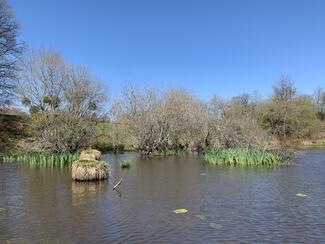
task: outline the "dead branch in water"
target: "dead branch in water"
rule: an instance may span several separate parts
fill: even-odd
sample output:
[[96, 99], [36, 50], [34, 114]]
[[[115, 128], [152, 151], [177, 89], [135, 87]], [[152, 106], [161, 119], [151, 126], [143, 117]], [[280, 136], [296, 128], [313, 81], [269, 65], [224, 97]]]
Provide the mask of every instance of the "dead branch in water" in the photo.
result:
[[116, 183], [118, 184], [114, 185], [113, 190], [115, 190], [117, 186], [118, 187], [120, 185], [123, 179], [122, 176], [121, 179]]

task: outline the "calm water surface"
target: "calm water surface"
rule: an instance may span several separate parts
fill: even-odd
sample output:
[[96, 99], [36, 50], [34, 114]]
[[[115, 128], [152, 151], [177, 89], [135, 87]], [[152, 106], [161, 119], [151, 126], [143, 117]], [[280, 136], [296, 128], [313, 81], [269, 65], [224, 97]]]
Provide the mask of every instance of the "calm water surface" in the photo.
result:
[[[69, 168], [46, 168], [34, 167], [26, 163], [0, 164], [0, 219], [0, 243], [8, 241], [15, 243], [93, 243], [97, 242], [114, 243], [132, 242], [139, 243], [148, 242], [171, 243], [189, 242], [193, 243], [238, 242], [296, 242], [314, 243], [325, 242], [325, 150], [310, 150], [303, 153], [293, 166], [270, 170], [216, 167], [204, 164], [198, 156], [193, 155], [163, 159], [139, 159], [133, 154], [103, 156], [110, 165], [110, 180], [97, 183], [77, 183], [72, 181]], [[135, 158], [129, 169], [122, 170], [119, 163], [126, 158]], [[123, 181], [118, 192], [112, 190], [112, 186], [122, 177]], [[190, 211], [186, 214], [174, 214], [173, 209], [185, 208]], [[305, 193], [308, 197], [297, 197], [296, 193]]]

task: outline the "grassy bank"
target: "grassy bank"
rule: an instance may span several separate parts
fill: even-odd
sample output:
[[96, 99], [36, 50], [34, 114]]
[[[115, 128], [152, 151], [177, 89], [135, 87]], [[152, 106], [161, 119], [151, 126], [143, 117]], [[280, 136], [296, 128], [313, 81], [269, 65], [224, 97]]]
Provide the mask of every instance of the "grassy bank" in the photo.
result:
[[256, 167], [260, 166], [269, 167], [273, 167], [277, 166], [288, 165], [288, 159], [285, 157], [278, 154], [274, 152], [266, 151], [258, 149], [247, 149], [236, 148], [232, 149], [213, 149], [205, 151], [203, 155], [203, 158], [205, 162], [216, 165], [241, 166], [245, 166]]
[[305, 148], [312, 147], [325, 147], [325, 138], [321, 139], [313, 140], [305, 140], [301, 142], [300, 147], [304, 147], [302, 148], [307, 147]]

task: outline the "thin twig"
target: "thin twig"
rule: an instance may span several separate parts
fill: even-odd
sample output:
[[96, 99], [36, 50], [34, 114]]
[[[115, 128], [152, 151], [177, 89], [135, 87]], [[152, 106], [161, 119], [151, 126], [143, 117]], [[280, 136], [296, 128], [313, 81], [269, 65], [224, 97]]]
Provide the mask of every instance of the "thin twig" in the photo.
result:
[[117, 186], [118, 187], [120, 185], [123, 179], [122, 176], [121, 179], [116, 183], [118, 184], [114, 185], [113, 190], [115, 190]]

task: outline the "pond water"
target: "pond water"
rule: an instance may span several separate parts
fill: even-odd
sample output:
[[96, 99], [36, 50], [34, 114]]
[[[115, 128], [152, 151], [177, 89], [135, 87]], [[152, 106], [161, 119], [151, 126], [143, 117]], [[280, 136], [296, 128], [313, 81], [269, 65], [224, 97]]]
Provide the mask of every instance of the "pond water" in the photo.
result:
[[[295, 242], [318, 243], [325, 240], [325, 150], [309, 150], [302, 153], [293, 166], [271, 170], [240, 168], [217, 167], [204, 164], [198, 155], [191, 155], [177, 157], [146, 159], [137, 158], [135, 154], [107, 155], [102, 158], [110, 164], [110, 180], [97, 183], [77, 183], [72, 181], [69, 168], [45, 168], [32, 166], [26, 163], [12, 163], [0, 164], [0, 242], [27, 243], [33, 242], [50, 243], [104, 242], [109, 243], [122, 242], [157, 242], [164, 243], [197, 242], [212, 243], [217, 241], [236, 242]], [[129, 169], [121, 169], [120, 162], [127, 158], [134, 158]], [[120, 178], [124, 177], [118, 192], [111, 189]], [[189, 211], [185, 214], [175, 214], [173, 210], [183, 208]], [[307, 194], [305, 197], [296, 196], [297, 193]]]

